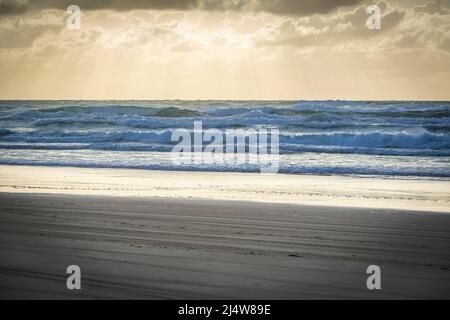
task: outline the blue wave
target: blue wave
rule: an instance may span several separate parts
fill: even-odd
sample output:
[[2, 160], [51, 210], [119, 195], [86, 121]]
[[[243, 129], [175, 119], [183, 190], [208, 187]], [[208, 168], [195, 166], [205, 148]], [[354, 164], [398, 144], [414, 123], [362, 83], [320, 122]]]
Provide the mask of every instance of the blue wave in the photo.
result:
[[[425, 130], [414, 131], [410, 132], [404, 130], [397, 133], [368, 132], [348, 133], [343, 132], [308, 134], [281, 134], [279, 139], [281, 144], [309, 146], [319, 146], [354, 147], [380, 149], [384, 148], [395, 149], [437, 149], [450, 150], [450, 135], [444, 134], [431, 133]], [[8, 142], [45, 143], [97, 143], [132, 142], [174, 144], [171, 140], [174, 129], [159, 131], [126, 131], [108, 132], [93, 130], [81, 132], [75, 131], [50, 131], [46, 132], [36, 131], [20, 133], [7, 132], [9, 133], [2, 137], [1, 141]], [[225, 130], [221, 132], [225, 135]]]

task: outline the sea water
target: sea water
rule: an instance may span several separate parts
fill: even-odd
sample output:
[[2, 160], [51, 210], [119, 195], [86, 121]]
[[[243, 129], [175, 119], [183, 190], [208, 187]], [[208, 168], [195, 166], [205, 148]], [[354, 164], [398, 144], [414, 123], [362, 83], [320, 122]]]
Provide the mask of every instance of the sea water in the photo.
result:
[[323, 174], [450, 178], [450, 102], [350, 101], [0, 101], [0, 164], [120, 168], [132, 168], [165, 170], [258, 172], [258, 167], [248, 164], [235, 165], [223, 164], [178, 164], [173, 162], [170, 154], [175, 144], [171, 139], [173, 131], [182, 128], [193, 130], [194, 121], [201, 121], [204, 129], [215, 128], [224, 132], [228, 129], [279, 129], [280, 173], [295, 174]]

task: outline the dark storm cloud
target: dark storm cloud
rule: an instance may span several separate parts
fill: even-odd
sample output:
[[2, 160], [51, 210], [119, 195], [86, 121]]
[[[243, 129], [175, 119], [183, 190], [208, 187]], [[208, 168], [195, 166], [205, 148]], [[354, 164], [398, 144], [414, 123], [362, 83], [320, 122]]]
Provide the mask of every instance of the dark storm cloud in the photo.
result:
[[27, 8], [26, 4], [24, 1], [10, 0], [0, 0], [0, 15], [10, 15], [21, 14], [25, 12], [26, 12]]
[[51, 8], [64, 10], [70, 5], [75, 4], [86, 10], [94, 10], [107, 9], [119, 11], [138, 9], [167, 10], [171, 9], [176, 10], [193, 10], [197, 9], [210, 10], [238, 10], [263, 11], [278, 14], [307, 15], [326, 13], [342, 6], [351, 6], [361, 2], [364, 0], [126, 0], [51, 0], [0, 0], [0, 15], [15, 14], [20, 14], [28, 10], [38, 9], [46, 9]]
[[35, 0], [29, 1], [30, 7], [41, 8], [55, 8], [64, 10], [70, 5], [74, 4], [85, 10], [93, 10], [108, 9], [122, 11], [137, 9], [146, 9], [163, 10], [168, 9], [187, 10], [195, 8], [197, 5], [198, 0]]
[[418, 13], [437, 14], [447, 14], [447, 12], [446, 3], [442, 3], [439, 1], [434, 2], [430, 1], [423, 4], [425, 5], [414, 7], [414, 11]]
[[360, 0], [281, 0], [277, 1], [261, 1], [261, 6], [264, 11], [281, 14], [299, 14], [304, 15], [317, 14], [317, 13], [321, 14], [329, 12], [339, 7], [348, 6], [353, 6], [363, 1]]

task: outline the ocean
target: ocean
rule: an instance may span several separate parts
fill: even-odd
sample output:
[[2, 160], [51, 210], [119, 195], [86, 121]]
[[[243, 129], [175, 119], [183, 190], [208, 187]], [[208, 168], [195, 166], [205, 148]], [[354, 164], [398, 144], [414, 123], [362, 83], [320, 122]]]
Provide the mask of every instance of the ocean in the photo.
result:
[[249, 164], [234, 165], [220, 164], [177, 164], [173, 162], [170, 154], [176, 142], [170, 141], [173, 131], [180, 128], [193, 130], [194, 121], [202, 121], [203, 129], [216, 128], [222, 131], [229, 129], [279, 129], [280, 173], [294, 174], [346, 175], [428, 178], [446, 179], [450, 177], [450, 102], [348, 101], [0, 101], [0, 164], [15, 165], [58, 166], [115, 168], [133, 168], [159, 170], [257, 172], [259, 168]]

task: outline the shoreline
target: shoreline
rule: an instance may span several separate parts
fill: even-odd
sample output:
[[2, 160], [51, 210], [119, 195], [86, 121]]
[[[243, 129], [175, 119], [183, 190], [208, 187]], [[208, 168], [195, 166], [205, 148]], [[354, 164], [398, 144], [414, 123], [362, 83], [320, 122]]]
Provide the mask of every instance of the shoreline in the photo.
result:
[[450, 180], [424, 179], [415, 179], [356, 176], [339, 176], [271, 174], [223, 172], [179, 171], [168, 171], [133, 169], [92, 168], [0, 165], [0, 193], [31, 193], [69, 195], [122, 196], [128, 197], [149, 198], [221, 200], [226, 201], [232, 200], [248, 202], [318, 206], [385, 209], [450, 213]]
[[205, 173], [228, 174], [236, 174], [249, 175], [253, 174], [262, 175], [272, 175], [308, 177], [308, 176], [317, 177], [340, 177], [368, 179], [405, 180], [415, 180], [419, 181], [423, 180], [430, 181], [450, 181], [450, 176], [404, 175], [381, 175], [383, 174], [375, 175], [366, 174], [336, 173], [304, 173], [288, 172], [268, 173], [264, 174], [259, 171], [230, 171], [208, 170], [162, 169], [157, 169], [141, 167], [110, 167], [74, 165], [52, 164], [42, 164], [36, 165], [17, 163], [12, 164], [8, 163], [0, 163], [0, 167], [20, 167], [43, 168], [89, 169], [108, 170], [122, 170], [158, 172], [176, 173], [180, 172], [185, 173]]

